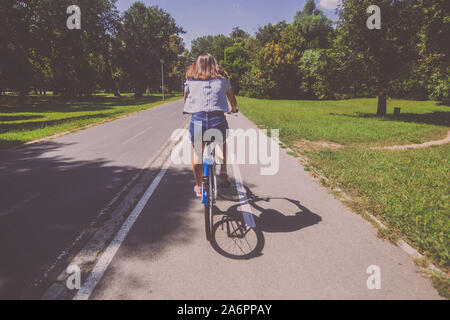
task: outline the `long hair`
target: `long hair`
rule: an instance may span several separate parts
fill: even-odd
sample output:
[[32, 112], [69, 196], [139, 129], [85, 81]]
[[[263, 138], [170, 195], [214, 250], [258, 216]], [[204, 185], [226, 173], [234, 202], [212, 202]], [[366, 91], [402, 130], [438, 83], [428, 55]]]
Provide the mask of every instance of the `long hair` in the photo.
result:
[[215, 58], [211, 54], [207, 53], [199, 56], [196, 61], [189, 67], [186, 73], [186, 79], [195, 80], [207, 80], [221, 78], [228, 78], [228, 74], [219, 64]]

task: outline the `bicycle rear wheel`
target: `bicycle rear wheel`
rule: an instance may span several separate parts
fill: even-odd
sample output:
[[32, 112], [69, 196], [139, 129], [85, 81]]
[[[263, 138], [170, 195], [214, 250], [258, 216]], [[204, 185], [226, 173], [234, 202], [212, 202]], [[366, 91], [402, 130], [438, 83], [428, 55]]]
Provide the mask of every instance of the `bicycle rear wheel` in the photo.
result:
[[213, 215], [214, 193], [215, 193], [214, 186], [214, 181], [213, 170], [211, 165], [209, 165], [208, 176], [203, 178], [203, 185], [207, 194], [206, 195], [206, 203], [204, 203], [205, 228], [206, 235], [207, 241], [211, 241], [212, 236], [213, 222]]
[[211, 245], [217, 252], [226, 257], [233, 259], [239, 259], [237, 260], [248, 259], [258, 256], [262, 251], [265, 241], [263, 233], [259, 230], [247, 227], [244, 222], [240, 219], [228, 216], [225, 216], [222, 220], [215, 224], [212, 232]]

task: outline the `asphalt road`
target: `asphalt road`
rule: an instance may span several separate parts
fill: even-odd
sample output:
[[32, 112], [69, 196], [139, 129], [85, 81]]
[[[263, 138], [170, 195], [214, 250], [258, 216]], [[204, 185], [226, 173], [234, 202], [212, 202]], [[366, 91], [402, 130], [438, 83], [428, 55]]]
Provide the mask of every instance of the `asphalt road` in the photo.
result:
[[65, 251], [124, 187], [134, 175], [140, 172], [146, 163], [167, 140], [174, 129], [178, 128], [186, 117], [182, 115], [182, 103], [178, 101], [163, 105], [104, 124], [47, 141], [0, 153], [0, 299], [14, 299], [26, 294], [31, 283], [45, 273]]
[[[431, 299], [440, 297], [428, 280], [418, 272], [410, 257], [399, 248], [377, 237], [375, 229], [365, 220], [350, 211], [311, 178], [308, 172], [304, 171], [296, 159], [280, 150], [280, 171], [275, 175], [261, 176], [261, 165], [239, 165], [251, 211], [258, 227], [264, 232], [266, 242], [261, 255], [250, 260], [238, 261], [225, 258], [213, 250], [205, 239], [202, 206], [191, 190], [194, 183], [189, 165], [172, 165], [137, 220], [106, 270], [102, 279], [92, 292], [90, 299], [337, 299]], [[224, 214], [241, 211], [235, 188], [221, 190], [216, 212], [216, 222]], [[374, 265], [379, 267], [381, 288], [369, 290], [367, 286], [367, 268]], [[229, 117], [230, 127], [235, 128], [257, 128], [241, 114], [238, 118]], [[236, 179], [235, 170], [229, 169], [231, 179]]]
[[[167, 170], [120, 246], [115, 243], [116, 250], [99, 282], [89, 293], [89, 299], [431, 299], [440, 297], [428, 281], [416, 268], [410, 257], [399, 248], [377, 237], [375, 229], [361, 217], [351, 212], [322, 187], [318, 185], [296, 160], [280, 149], [280, 171], [275, 175], [261, 176], [261, 164], [244, 164], [237, 167], [243, 179], [249, 206], [257, 225], [264, 232], [265, 242], [262, 254], [249, 260], [238, 261], [225, 258], [212, 249], [204, 237], [203, 212], [200, 200], [194, 197], [192, 172], [189, 165], [169, 163]], [[31, 146], [0, 155], [1, 196], [0, 209], [0, 297], [12, 298], [20, 295], [29, 282], [49, 267], [56, 258], [89, 224], [111, 199], [164, 143], [184, 119], [181, 114], [182, 102], [178, 101], [109, 123], [62, 137], [41, 145]], [[224, 214], [243, 210], [233, 184], [229, 189], [221, 189], [216, 211], [216, 222]], [[367, 267], [377, 265], [381, 273], [381, 289], [367, 289]], [[229, 118], [231, 128], [256, 128], [248, 119], [241, 115]], [[228, 170], [232, 181], [240, 178], [230, 165]]]

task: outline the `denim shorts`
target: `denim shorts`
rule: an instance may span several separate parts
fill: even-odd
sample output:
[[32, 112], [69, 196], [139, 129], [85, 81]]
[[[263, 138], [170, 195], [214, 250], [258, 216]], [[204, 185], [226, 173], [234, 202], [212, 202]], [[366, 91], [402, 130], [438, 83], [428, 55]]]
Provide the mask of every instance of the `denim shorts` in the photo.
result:
[[[204, 136], [205, 132], [209, 129], [218, 129], [222, 136], [222, 141], [225, 141], [227, 137], [229, 127], [225, 115], [222, 111], [213, 112], [198, 112], [193, 114], [190, 122], [190, 126], [189, 130], [191, 142], [192, 144], [204, 141]], [[210, 134], [215, 134], [212, 130]], [[216, 141], [221, 140], [217, 138]], [[209, 138], [205, 140], [210, 140]]]

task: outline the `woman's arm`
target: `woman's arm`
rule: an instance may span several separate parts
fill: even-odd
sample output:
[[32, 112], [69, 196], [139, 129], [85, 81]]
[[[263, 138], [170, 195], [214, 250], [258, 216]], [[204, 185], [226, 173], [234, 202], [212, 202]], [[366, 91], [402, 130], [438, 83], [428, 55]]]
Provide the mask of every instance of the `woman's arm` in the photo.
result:
[[184, 104], [185, 104], [188, 94], [188, 92], [186, 91], [184, 91]]
[[230, 102], [231, 106], [231, 112], [236, 112], [237, 110], [237, 103], [236, 98], [234, 94], [233, 89], [229, 89], [226, 93], [227, 97]]

